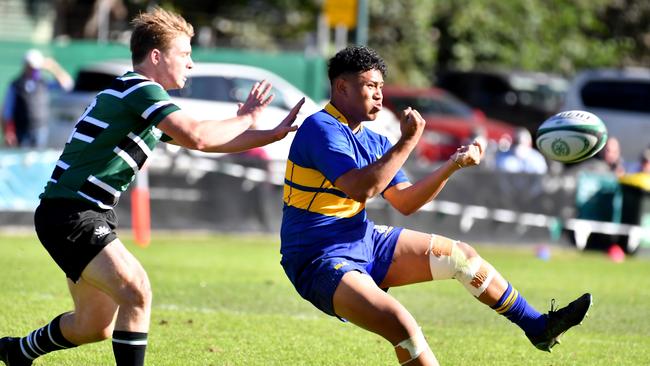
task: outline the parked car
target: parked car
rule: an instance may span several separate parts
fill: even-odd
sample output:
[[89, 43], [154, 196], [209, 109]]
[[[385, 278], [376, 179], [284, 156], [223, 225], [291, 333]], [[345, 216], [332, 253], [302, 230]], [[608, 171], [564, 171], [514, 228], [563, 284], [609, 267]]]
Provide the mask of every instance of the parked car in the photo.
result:
[[624, 69], [597, 69], [585, 70], [577, 74], [569, 87], [563, 109], [568, 110], [573, 109], [590, 111], [600, 117], [606, 125], [609, 135], [617, 137], [620, 141], [621, 154], [626, 161], [637, 161], [641, 153], [650, 143], [650, 133], [648, 133], [650, 126], [650, 69], [644, 68], [626, 68]]
[[[301, 91], [280, 77], [266, 70], [257, 67], [219, 63], [196, 63], [190, 73], [184, 89], [168, 91], [175, 103], [187, 113], [198, 119], [225, 119], [235, 115], [238, 107], [237, 103], [244, 101], [254, 83], [263, 79], [268, 80], [274, 86], [271, 92], [275, 95], [271, 105], [267, 107], [260, 121], [256, 127], [260, 129], [272, 128], [284, 118], [288, 112], [304, 95]], [[52, 135], [50, 141], [52, 147], [62, 147], [77, 119], [98, 92], [109, 86], [113, 79], [132, 68], [129, 60], [116, 60], [89, 65], [78, 71], [73, 92], [60, 95], [53, 100], [53, 108]], [[282, 140], [264, 147], [264, 152], [268, 157], [273, 158], [286, 155], [290, 141]], [[314, 101], [307, 97], [296, 121], [301, 121], [308, 115], [320, 109]]]
[[[266, 108], [261, 119], [255, 128], [268, 130], [278, 124], [301, 98], [305, 96], [305, 102], [296, 120], [297, 125], [301, 123], [306, 117], [323, 108], [300, 90], [279, 76], [267, 70], [257, 67], [223, 63], [205, 63], [197, 62], [189, 74], [184, 89], [168, 91], [173, 101], [187, 113], [198, 119], [222, 119], [235, 116], [239, 102], [243, 102], [255, 82], [266, 79], [273, 85], [271, 92], [275, 95], [272, 103]], [[63, 146], [79, 116], [98, 92], [108, 87], [114, 78], [131, 69], [131, 62], [127, 60], [115, 60], [87, 65], [78, 72], [72, 92], [58, 95], [53, 99], [52, 108], [51, 134], [49, 143], [50, 147], [59, 148]], [[281, 162], [286, 160], [293, 135], [291, 133], [287, 138], [254, 150], [251, 154], [259, 158]], [[396, 140], [394, 125], [395, 117], [388, 112], [381, 114], [380, 123], [372, 123], [371, 129], [388, 135], [391, 140]], [[204, 153], [192, 151], [193, 155], [205, 155]], [[211, 152], [210, 156], [219, 156]]]
[[568, 87], [568, 80], [559, 75], [539, 72], [509, 71], [450, 71], [438, 72], [436, 85], [450, 92], [471, 106], [480, 109], [489, 117], [505, 121], [512, 124], [526, 128], [534, 135], [539, 125], [550, 116], [558, 112]]
[[479, 131], [489, 140], [496, 144], [499, 140], [504, 139], [512, 140], [515, 127], [505, 122], [489, 119], [479, 110], [473, 109], [454, 97], [450, 93], [438, 88], [431, 88], [421, 89], [387, 86], [383, 89], [384, 105], [396, 114], [409, 106], [419, 111], [426, 122], [425, 130], [416, 149], [417, 158], [427, 162], [434, 162], [448, 159], [462, 143], [466, 143]]

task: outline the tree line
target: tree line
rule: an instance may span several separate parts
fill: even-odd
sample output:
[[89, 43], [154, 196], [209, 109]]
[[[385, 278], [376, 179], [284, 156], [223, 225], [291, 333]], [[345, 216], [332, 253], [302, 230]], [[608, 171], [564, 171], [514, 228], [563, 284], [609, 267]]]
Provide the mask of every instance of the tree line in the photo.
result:
[[[387, 80], [393, 84], [429, 85], [436, 70], [455, 69], [496, 68], [553, 72], [568, 75], [585, 68], [649, 65], [650, 58], [650, 2], [642, 0], [368, 0], [369, 27], [367, 45], [378, 50], [387, 61], [390, 70]], [[199, 0], [112, 0], [111, 25], [114, 34], [128, 28], [128, 19], [148, 7], [157, 5], [180, 12], [197, 28], [196, 42], [212, 47], [234, 47], [266, 50], [305, 49], [314, 43], [318, 19], [324, 0], [237, 0], [221, 1]], [[100, 0], [55, 0], [58, 19], [57, 34], [75, 38], [92, 38], [92, 29], [88, 23]], [[354, 41], [354, 30], [350, 30], [350, 40]]]

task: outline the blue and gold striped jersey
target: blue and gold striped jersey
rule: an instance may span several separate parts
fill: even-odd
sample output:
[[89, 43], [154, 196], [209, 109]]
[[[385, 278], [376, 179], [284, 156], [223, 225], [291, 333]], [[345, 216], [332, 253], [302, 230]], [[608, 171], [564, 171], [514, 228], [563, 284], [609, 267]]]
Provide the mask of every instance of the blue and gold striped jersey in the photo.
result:
[[[392, 146], [387, 138], [364, 127], [355, 133], [348, 127], [346, 119], [332, 104], [328, 104], [324, 109], [308, 117], [297, 131], [291, 146], [287, 163], [283, 195], [284, 206], [281, 231], [282, 253], [304, 250], [315, 245], [334, 241], [351, 239], [350, 235], [364, 235], [367, 220], [365, 204], [352, 199], [333, 184], [342, 175], [352, 169], [362, 168], [381, 158]], [[409, 180], [401, 169], [388, 185], [390, 186]]]

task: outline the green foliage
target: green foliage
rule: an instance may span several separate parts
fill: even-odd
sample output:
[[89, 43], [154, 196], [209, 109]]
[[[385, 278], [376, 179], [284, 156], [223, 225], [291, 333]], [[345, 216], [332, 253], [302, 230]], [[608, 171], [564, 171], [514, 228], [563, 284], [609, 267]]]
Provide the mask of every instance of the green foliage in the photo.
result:
[[392, 1], [369, 1], [370, 24], [369, 29], [369, 46], [377, 50], [387, 62], [388, 68], [387, 82], [395, 84], [407, 84], [415, 86], [426, 86], [430, 85], [429, 76], [434, 64], [436, 50], [433, 35], [431, 31], [433, 9], [435, 2], [426, 0], [396, 0]]
[[[570, 75], [579, 69], [628, 65], [647, 66], [650, 61], [650, 2], [643, 0], [397, 0], [389, 1], [367, 0], [369, 9], [369, 45], [381, 53], [389, 66], [388, 83], [428, 86], [436, 69], [456, 68], [461, 69], [488, 68], [552, 71]], [[158, 4], [182, 13], [197, 29], [197, 41], [208, 46], [229, 47], [274, 51], [293, 49], [313, 49], [318, 19], [324, 0], [234, 0], [228, 1], [188, 0], [161, 0]], [[131, 17], [153, 2], [142, 0], [125, 0]], [[74, 8], [82, 3], [78, 0], [67, 0], [68, 8]], [[354, 30], [348, 34], [353, 43]], [[82, 23], [72, 29], [84, 28]], [[79, 20], [69, 19], [70, 24]]]
[[603, 19], [609, 27], [612, 37], [619, 39], [628, 46], [631, 51], [626, 53], [623, 60], [624, 64], [639, 66], [648, 66], [650, 63], [650, 2], [646, 1], [632, 0], [618, 0], [610, 2], [603, 15]]
[[569, 74], [580, 68], [603, 66], [620, 66], [622, 56], [631, 50], [631, 43], [624, 39], [611, 37], [608, 26], [601, 17], [602, 10], [611, 0], [586, 1], [556, 0], [498, 1], [443, 0], [436, 2], [438, 18], [436, 25], [441, 31], [441, 46], [450, 48], [441, 53], [447, 58], [438, 58], [438, 68], [451, 68], [468, 69], [486, 67], [497, 67], [514, 69], [555, 71]]
[[217, 1], [193, 0], [175, 1], [167, 0], [168, 6], [176, 8], [196, 27], [213, 30], [217, 45], [223, 45], [261, 50], [273, 50], [302, 48], [307, 33], [315, 31], [317, 18], [321, 3], [315, 0], [306, 1], [298, 0], [233, 0], [226, 2]]
[[[278, 237], [162, 234], [154, 233], [153, 243], [146, 249], [127, 245], [148, 271], [154, 293], [153, 315], [146, 364], [155, 366], [256, 365], [383, 365], [396, 364], [391, 345], [380, 337], [322, 314], [296, 293], [279, 266]], [[650, 270], [647, 257], [631, 258], [621, 264], [611, 262], [601, 253], [581, 253], [565, 248], [553, 247], [551, 261], [537, 260], [531, 247], [478, 246], [478, 250], [540, 311], [547, 311], [552, 297], [562, 306], [586, 290], [594, 294], [594, 306], [584, 324], [568, 332], [552, 354], [536, 351], [515, 326], [475, 300], [455, 281], [433, 282], [391, 289], [390, 293], [406, 306], [417, 319], [441, 363], [445, 365], [487, 366], [520, 365], [583, 365], [598, 366], [647, 364], [650, 359], [650, 307], [650, 295], [645, 286]], [[0, 335], [23, 335], [72, 307], [63, 276], [33, 235], [21, 236], [3, 234], [0, 238], [0, 309]], [[108, 365], [113, 363], [110, 342], [106, 341], [48, 355], [37, 361], [38, 366]]]

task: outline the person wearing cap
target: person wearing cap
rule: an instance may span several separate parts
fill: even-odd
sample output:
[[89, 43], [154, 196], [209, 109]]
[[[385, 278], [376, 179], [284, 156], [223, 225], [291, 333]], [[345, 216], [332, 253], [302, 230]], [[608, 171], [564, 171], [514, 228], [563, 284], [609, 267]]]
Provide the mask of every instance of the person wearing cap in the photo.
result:
[[[72, 78], [53, 58], [45, 57], [39, 50], [31, 49], [25, 53], [22, 72], [10, 85], [6, 93], [2, 115], [3, 123], [4, 141], [7, 146], [38, 148], [44, 148], [47, 142], [49, 107], [49, 94], [52, 89], [61, 88], [65, 90], [71, 90], [73, 83]], [[48, 80], [44, 75], [43, 70], [54, 76], [54, 80]]]

